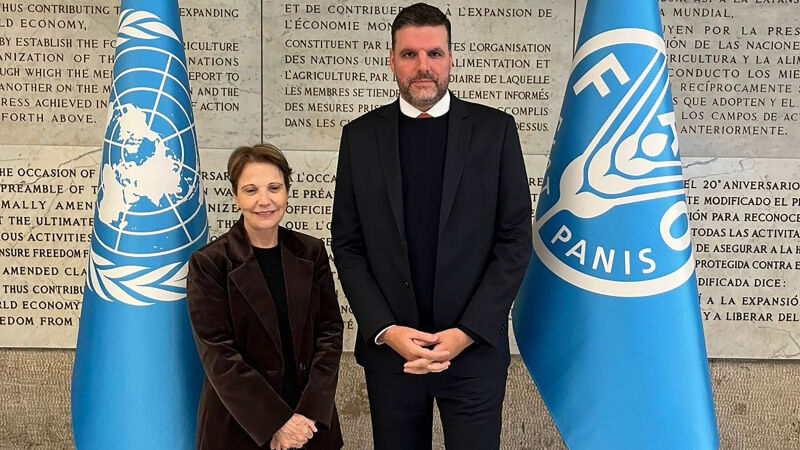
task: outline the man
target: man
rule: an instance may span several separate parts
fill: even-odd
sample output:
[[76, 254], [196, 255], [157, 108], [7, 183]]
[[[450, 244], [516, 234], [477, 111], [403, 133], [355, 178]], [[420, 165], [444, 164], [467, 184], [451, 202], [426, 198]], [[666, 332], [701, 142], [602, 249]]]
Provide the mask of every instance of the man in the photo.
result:
[[490, 449], [499, 447], [502, 408], [509, 357], [507, 325], [509, 309], [519, 287], [531, 253], [531, 203], [520, 145], [513, 117], [500, 111], [456, 99], [447, 89], [452, 62], [449, 19], [435, 7], [420, 3], [402, 9], [393, 22], [390, 67], [398, 82], [400, 99], [352, 121], [342, 131], [332, 223], [332, 248], [342, 285], [360, 327], [354, 355], [365, 371], [372, 418], [375, 449], [423, 449], [431, 447], [432, 405], [435, 398], [442, 418], [446, 446], [450, 449]]

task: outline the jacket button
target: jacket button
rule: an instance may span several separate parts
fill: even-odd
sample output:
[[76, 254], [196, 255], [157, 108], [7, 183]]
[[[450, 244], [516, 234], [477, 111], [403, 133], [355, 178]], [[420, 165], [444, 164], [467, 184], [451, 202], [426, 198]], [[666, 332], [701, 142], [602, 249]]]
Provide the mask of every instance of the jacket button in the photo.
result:
[[300, 371], [301, 372], [305, 372], [307, 368], [305, 363], [301, 362], [302, 363], [299, 363], [298, 367]]
[[410, 285], [408, 281], [403, 281], [403, 286], [406, 288], [410, 288]]
[[405, 241], [403, 240], [400, 241], [400, 246], [403, 247], [405, 247]]

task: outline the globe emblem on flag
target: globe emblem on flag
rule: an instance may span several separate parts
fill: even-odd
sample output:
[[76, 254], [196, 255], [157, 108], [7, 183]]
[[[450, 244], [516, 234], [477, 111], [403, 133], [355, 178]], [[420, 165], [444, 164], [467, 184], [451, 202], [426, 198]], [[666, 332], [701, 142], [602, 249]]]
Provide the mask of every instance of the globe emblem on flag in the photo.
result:
[[[188, 89], [170, 76], [170, 63], [177, 65], [179, 60], [159, 49], [145, 48], [134, 48], [119, 53], [117, 64], [124, 66], [127, 59], [142, 61], [163, 62], [162, 66], [141, 68], [122, 72], [113, 84], [109, 119], [104, 146], [104, 154], [108, 159], [103, 161], [98, 199], [98, 220], [108, 228], [97, 235], [102, 245], [111, 252], [127, 256], [160, 255], [180, 250], [196, 242], [204, 230], [186, 226], [197, 216], [203, 206], [195, 153], [194, 126], [188, 102], [184, 103], [177, 97], [183, 94], [188, 101]], [[122, 88], [127, 78], [136, 78], [136, 87]], [[142, 83], [142, 78], [150, 79], [151, 83]], [[170, 85], [178, 85], [169, 90], [164, 90]]]
[[[154, 15], [143, 12], [122, 12], [114, 70], [95, 215], [94, 234], [87, 285], [105, 300], [115, 299], [133, 305], [148, 305], [155, 301], [173, 301], [185, 298], [186, 252], [205, 242], [207, 235], [207, 222], [196, 147], [196, 137], [187, 72], [182, 59], [171, 52], [168, 45], [157, 46], [141, 45], [142, 39], [173, 39], [179, 43], [177, 36]], [[126, 32], [140, 39], [124, 38]]]
[[592, 292], [618, 297], [642, 297], [666, 292], [682, 284], [693, 274], [694, 268], [674, 113], [669, 87], [664, 40], [658, 34], [642, 29], [618, 29], [602, 33], [586, 41], [576, 52], [563, 110], [565, 115], [559, 127], [537, 210], [534, 237], [534, 248], [537, 256], [553, 273], [569, 283]]

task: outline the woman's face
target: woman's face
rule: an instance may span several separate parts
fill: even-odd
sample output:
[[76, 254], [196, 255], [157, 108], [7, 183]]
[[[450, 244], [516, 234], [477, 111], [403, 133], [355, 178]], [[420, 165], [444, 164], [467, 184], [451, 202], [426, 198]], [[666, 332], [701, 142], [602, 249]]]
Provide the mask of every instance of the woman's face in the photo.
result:
[[277, 231], [278, 226], [285, 212], [288, 200], [288, 190], [284, 182], [283, 174], [279, 168], [273, 164], [262, 162], [250, 162], [245, 165], [238, 180], [238, 187], [234, 197], [243, 215], [245, 227], [249, 233], [264, 234], [270, 234]]

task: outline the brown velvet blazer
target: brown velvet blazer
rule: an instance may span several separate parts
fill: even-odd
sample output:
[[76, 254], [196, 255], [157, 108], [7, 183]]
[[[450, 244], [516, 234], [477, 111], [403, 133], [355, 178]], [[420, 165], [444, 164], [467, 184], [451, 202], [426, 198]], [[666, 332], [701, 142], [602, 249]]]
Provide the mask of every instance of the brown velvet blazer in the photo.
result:
[[271, 437], [295, 412], [317, 421], [319, 430], [304, 449], [339, 449], [343, 445], [338, 418], [334, 402], [342, 344], [343, 326], [327, 254], [323, 242], [317, 238], [280, 228], [279, 236], [298, 380], [301, 395], [296, 409], [292, 410], [280, 397], [284, 366], [276, 308], [240, 219], [226, 234], [191, 255], [187, 284], [188, 309], [198, 351], [206, 374], [198, 409], [197, 449], [247, 449], [268, 448]]

